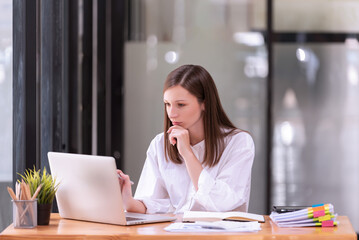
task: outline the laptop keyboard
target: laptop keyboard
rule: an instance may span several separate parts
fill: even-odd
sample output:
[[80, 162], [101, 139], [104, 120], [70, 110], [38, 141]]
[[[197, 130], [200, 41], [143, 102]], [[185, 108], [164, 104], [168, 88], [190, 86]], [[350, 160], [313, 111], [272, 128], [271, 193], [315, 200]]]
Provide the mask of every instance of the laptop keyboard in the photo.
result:
[[145, 220], [142, 218], [128, 217], [127, 218], [126, 216], [126, 221], [132, 221]]

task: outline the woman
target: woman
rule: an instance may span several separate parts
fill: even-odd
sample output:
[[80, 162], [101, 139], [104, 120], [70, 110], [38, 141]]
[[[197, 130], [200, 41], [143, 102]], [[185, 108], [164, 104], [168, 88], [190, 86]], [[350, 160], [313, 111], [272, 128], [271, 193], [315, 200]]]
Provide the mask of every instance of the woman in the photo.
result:
[[163, 95], [165, 110], [164, 133], [158, 134], [152, 141], [147, 152], [147, 156], [138, 185], [135, 196], [132, 196], [131, 185], [129, 176], [118, 170], [121, 177], [122, 194], [125, 207], [129, 212], [150, 213], [171, 212], [180, 213], [188, 210], [209, 211], [248, 211], [251, 177], [251, 172], [254, 156], [254, 144], [252, 138], [247, 132], [237, 129], [230, 121], [222, 108], [215, 84], [211, 76], [203, 67], [194, 65], [184, 65], [171, 72], [165, 81]]

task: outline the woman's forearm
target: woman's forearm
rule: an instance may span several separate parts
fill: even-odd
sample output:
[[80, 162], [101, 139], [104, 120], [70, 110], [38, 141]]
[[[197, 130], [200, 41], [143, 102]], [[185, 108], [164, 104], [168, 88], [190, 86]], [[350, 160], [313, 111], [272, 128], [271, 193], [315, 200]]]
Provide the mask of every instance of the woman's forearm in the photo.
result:
[[128, 212], [145, 213], [146, 213], [147, 208], [146, 207], [142, 201], [131, 198], [125, 203], [126, 209]]
[[184, 158], [188, 173], [197, 192], [198, 188], [198, 183], [199, 177], [203, 169], [202, 165], [193, 153], [192, 151], [189, 152], [185, 154], [184, 154], [183, 158]]

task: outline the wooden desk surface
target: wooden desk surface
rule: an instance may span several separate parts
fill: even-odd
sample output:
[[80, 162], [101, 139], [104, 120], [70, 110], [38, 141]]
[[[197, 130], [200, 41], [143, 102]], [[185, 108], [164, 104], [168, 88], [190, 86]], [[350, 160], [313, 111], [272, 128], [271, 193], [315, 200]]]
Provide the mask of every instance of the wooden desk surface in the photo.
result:
[[88, 222], [71, 220], [65, 219], [61, 219], [58, 214], [52, 214], [49, 226], [39, 226], [33, 229], [14, 229], [12, 224], [3, 231], [0, 235], [0, 240], [27, 239], [132, 239], [150, 239], [152, 240], [159, 239], [234, 239], [325, 239], [329, 238], [332, 239], [350, 240], [358, 239], [347, 216], [339, 216], [338, 220], [341, 224], [337, 227], [322, 228], [320, 227], [294, 228], [279, 228], [266, 216], [266, 223], [261, 224], [262, 231], [254, 233], [173, 233], [164, 231], [163, 228], [169, 225], [169, 222], [163, 223], [150, 224], [133, 226], [121, 226]]

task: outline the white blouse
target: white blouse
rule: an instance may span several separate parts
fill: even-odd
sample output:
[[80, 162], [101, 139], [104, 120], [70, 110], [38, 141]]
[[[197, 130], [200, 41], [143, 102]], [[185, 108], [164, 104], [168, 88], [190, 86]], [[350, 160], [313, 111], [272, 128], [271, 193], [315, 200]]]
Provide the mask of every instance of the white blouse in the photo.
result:
[[[199, 177], [198, 186], [198, 191], [196, 192], [184, 163], [180, 164], [176, 164], [171, 161], [166, 161], [164, 154], [164, 133], [158, 134], [152, 141], [147, 152], [147, 156], [136, 191], [134, 198], [143, 202], [147, 208], [147, 213], [166, 213], [170, 212], [179, 213], [190, 210], [195, 211], [240, 211], [247, 212], [250, 193], [251, 177], [251, 172], [255, 151], [254, 144], [251, 136], [245, 132], [240, 132], [225, 138], [225, 142], [226, 146], [220, 159], [218, 164], [213, 167], [204, 167]], [[205, 147], [204, 140], [199, 143], [191, 147], [194, 153], [201, 163], [203, 160]]]

